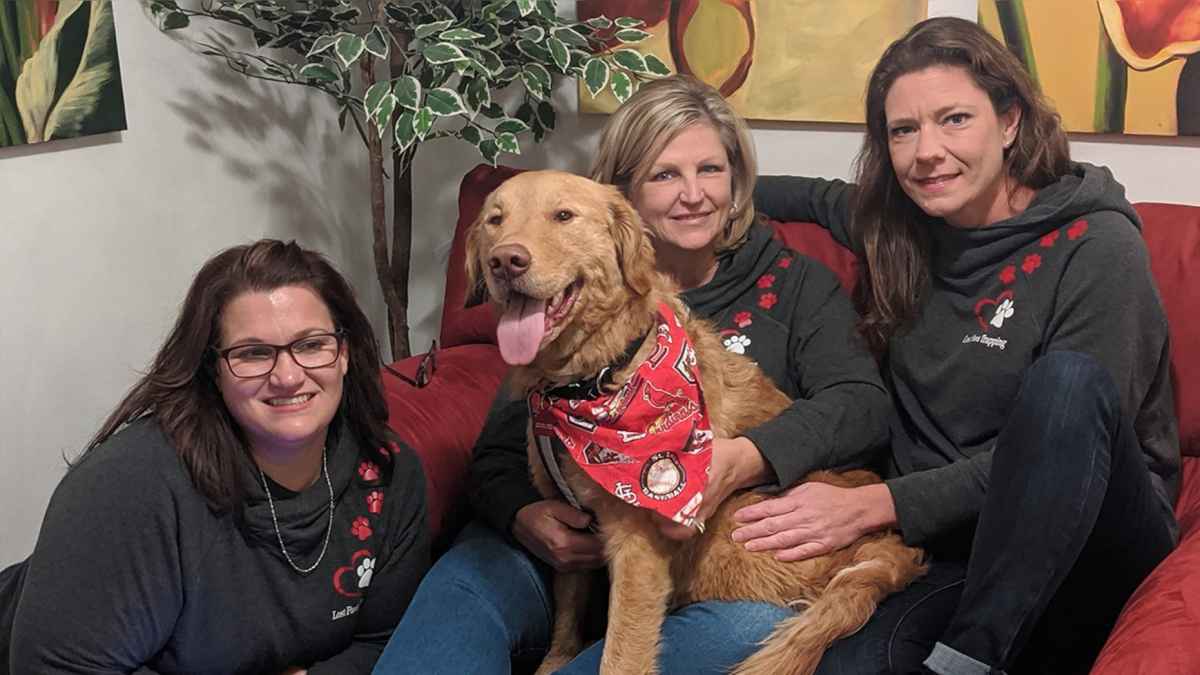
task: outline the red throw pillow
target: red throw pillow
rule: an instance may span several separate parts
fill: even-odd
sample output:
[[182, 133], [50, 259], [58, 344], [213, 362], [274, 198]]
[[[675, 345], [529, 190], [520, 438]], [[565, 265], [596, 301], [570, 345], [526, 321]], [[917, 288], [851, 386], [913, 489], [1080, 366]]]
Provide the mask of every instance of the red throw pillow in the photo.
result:
[[[470, 505], [467, 493], [467, 470], [474, 444], [478, 437], [490, 405], [508, 368], [495, 346], [474, 344], [439, 350], [436, 354], [436, 367], [427, 387], [416, 388], [384, 370], [381, 374], [389, 413], [388, 426], [416, 452], [422, 461], [428, 486], [431, 534], [435, 555], [445, 551], [470, 514]], [[391, 367], [410, 377], [414, 377], [418, 363], [424, 354], [393, 363]]]
[[458, 204], [458, 219], [449, 258], [440, 332], [441, 343], [446, 348], [467, 344], [495, 344], [496, 318], [487, 304], [468, 309], [463, 308], [467, 290], [465, 267], [465, 249], [466, 233], [478, 214], [488, 194], [510, 177], [523, 171], [509, 167], [480, 164], [464, 176], [460, 188]]
[[835, 241], [827, 230], [814, 223], [769, 221], [769, 225], [775, 229], [774, 237], [798, 252], [813, 258], [825, 264], [837, 275], [847, 293], [851, 293], [857, 281], [857, 273], [855, 255]]
[[1183, 490], [1177, 510], [1183, 535], [1180, 546], [1161, 563], [1139, 587], [1124, 608], [1090, 675], [1180, 675], [1200, 673], [1200, 586], [1200, 533], [1197, 527], [1200, 516], [1200, 458], [1185, 457], [1183, 464]]
[[1182, 454], [1200, 457], [1200, 351], [1194, 347], [1200, 340], [1200, 229], [1200, 207], [1174, 204], [1141, 203], [1135, 205], [1144, 222], [1143, 234], [1149, 251], [1153, 273], [1165, 306], [1171, 333], [1171, 373]]

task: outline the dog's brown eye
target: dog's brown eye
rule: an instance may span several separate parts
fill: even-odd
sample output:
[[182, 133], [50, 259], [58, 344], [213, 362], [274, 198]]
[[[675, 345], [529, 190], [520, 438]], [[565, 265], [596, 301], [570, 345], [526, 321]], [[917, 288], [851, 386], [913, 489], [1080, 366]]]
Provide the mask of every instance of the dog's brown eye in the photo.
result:
[[489, 225], [498, 226], [502, 223], [502, 217], [499, 215], [493, 215], [488, 221]]
[[569, 211], [564, 210], [559, 212], [555, 215], [555, 219], [559, 222], [566, 222], [572, 219], [574, 214]]

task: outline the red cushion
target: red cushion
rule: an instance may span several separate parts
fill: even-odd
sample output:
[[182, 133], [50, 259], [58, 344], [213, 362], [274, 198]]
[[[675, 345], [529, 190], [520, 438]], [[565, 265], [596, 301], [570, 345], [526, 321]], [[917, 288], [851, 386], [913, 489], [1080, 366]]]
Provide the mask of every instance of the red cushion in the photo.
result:
[[448, 263], [446, 288], [440, 332], [442, 344], [447, 348], [467, 344], [495, 344], [496, 319], [487, 304], [468, 309], [463, 308], [467, 290], [465, 267], [465, 249], [466, 233], [481, 209], [486, 196], [507, 179], [522, 171], [509, 167], [480, 164], [464, 176], [459, 193], [458, 210], [459, 214]]
[[[494, 345], [473, 344], [438, 350], [436, 354], [436, 368], [428, 386], [418, 389], [385, 371], [382, 376], [389, 413], [388, 426], [420, 455], [426, 475], [429, 497], [431, 536], [436, 554], [446, 549], [469, 516], [470, 508], [467, 493], [467, 469], [474, 443], [478, 437], [488, 409], [508, 368]], [[398, 362], [391, 367], [412, 378], [422, 354]]]
[[836, 242], [827, 230], [814, 223], [769, 221], [769, 225], [776, 229], [774, 237], [798, 252], [816, 259], [832, 269], [839, 278], [847, 293], [851, 293], [857, 279], [857, 264], [853, 253]]
[[1092, 675], [1191, 675], [1200, 672], [1200, 607], [1200, 508], [1200, 459], [1186, 456], [1183, 463], [1183, 489], [1177, 509], [1183, 534], [1180, 545], [1139, 587], [1124, 609], [1092, 671]]
[[1145, 222], [1143, 233], [1150, 255], [1153, 273], [1163, 299], [1171, 331], [1171, 371], [1182, 453], [1186, 455], [1200, 456], [1200, 352], [1195, 346], [1200, 340], [1200, 207], [1173, 204], [1142, 203], [1134, 205]]

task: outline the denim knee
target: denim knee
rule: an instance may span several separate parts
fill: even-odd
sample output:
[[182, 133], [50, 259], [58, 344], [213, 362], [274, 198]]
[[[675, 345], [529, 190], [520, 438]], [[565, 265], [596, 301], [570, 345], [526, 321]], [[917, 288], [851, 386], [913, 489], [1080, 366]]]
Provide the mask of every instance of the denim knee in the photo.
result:
[[1110, 427], [1120, 415], [1120, 398], [1112, 379], [1105, 367], [1088, 355], [1071, 351], [1056, 351], [1047, 354], [1033, 363], [1026, 371], [1014, 405], [1014, 414], [1029, 415], [1028, 422], [1067, 431], [1080, 425], [1089, 428], [1098, 421]]
[[485, 526], [473, 522], [467, 525], [451, 547], [432, 567], [422, 584], [432, 585], [451, 584], [470, 591], [482, 597], [528, 594], [535, 596], [545, 595], [545, 582], [542, 571], [532, 557], [522, 549], [512, 546], [497, 533]]

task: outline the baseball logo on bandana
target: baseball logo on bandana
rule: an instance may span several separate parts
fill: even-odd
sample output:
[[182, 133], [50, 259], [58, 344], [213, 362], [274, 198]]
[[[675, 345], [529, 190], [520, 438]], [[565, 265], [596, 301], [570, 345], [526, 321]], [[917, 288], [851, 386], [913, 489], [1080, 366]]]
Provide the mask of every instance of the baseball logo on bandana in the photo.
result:
[[618, 391], [582, 401], [552, 392], [532, 391], [528, 405], [533, 416], [533, 432], [540, 442], [544, 460], [549, 452], [559, 462], [568, 457], [590, 477], [615, 496], [635, 506], [649, 508], [679, 523], [691, 525], [701, 504], [711, 462], [712, 428], [700, 385], [695, 349], [678, 319], [666, 304], [661, 304], [654, 333], [655, 345], [650, 355]]

